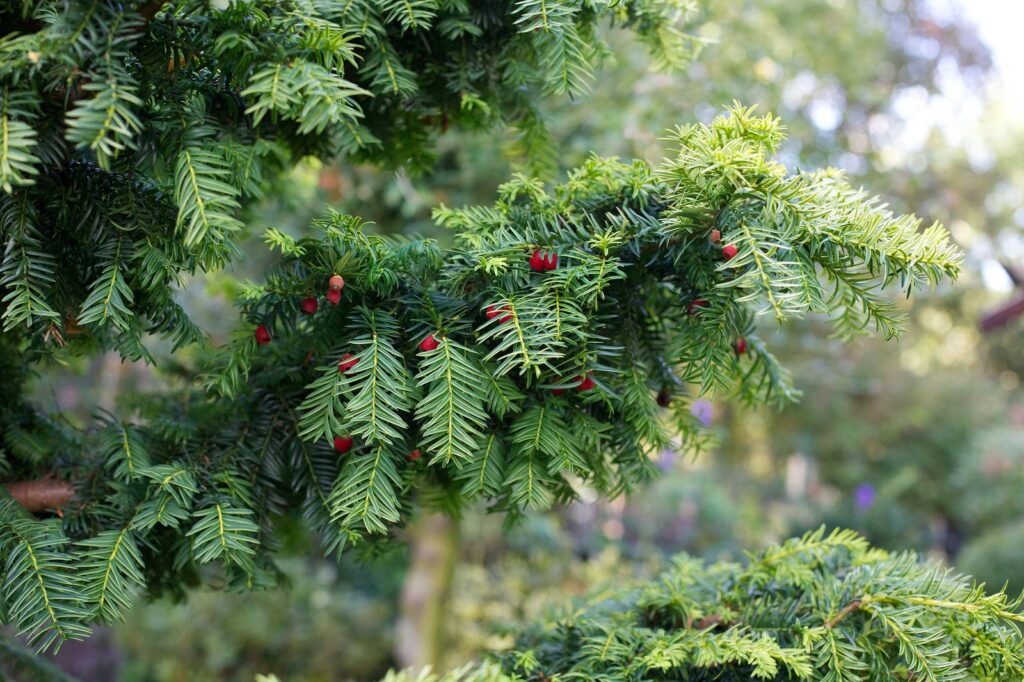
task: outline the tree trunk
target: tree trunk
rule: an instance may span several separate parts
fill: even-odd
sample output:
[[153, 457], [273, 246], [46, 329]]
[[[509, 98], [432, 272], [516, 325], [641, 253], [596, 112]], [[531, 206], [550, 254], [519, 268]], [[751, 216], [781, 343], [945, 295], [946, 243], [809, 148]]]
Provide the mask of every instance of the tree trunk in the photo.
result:
[[459, 531], [457, 522], [445, 514], [426, 514], [409, 527], [411, 559], [402, 590], [395, 636], [395, 660], [401, 668], [440, 667], [445, 635], [444, 628], [450, 590], [459, 547]]

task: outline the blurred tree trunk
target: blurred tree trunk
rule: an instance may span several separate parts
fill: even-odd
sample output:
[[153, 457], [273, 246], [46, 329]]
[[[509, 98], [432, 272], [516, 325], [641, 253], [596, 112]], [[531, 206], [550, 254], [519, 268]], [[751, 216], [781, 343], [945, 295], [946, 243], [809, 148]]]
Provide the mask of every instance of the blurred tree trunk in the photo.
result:
[[441, 654], [444, 641], [450, 590], [459, 546], [459, 531], [457, 522], [448, 516], [441, 514], [425, 514], [409, 527], [409, 538], [411, 559], [402, 590], [395, 636], [395, 660], [401, 668], [431, 666], [437, 669], [441, 664]]

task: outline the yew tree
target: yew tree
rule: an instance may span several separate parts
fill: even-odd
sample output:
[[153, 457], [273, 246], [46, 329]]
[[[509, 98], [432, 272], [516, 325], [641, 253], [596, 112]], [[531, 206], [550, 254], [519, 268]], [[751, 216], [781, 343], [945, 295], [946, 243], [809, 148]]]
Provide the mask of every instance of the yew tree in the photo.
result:
[[[263, 238], [279, 262], [260, 283], [240, 285], [238, 333], [216, 349], [179, 301], [179, 289], [241, 256], [257, 201], [281, 189], [291, 167], [309, 157], [414, 169], [430, 168], [433, 142], [449, 127], [504, 130], [529, 150], [544, 147], [543, 97], [582, 95], [607, 52], [599, 27], [616, 24], [636, 33], [660, 68], [680, 68], [698, 48], [685, 31], [690, 7], [679, 0], [335, 0], [206, 2], [0, 1], [0, 382], [0, 475], [9, 494], [0, 499], [0, 615], [43, 650], [120, 618], [139, 593], [177, 592], [208, 581], [243, 590], [272, 586], [283, 524], [300, 517], [326, 553], [372, 552], [424, 508], [454, 514], [480, 500], [509, 517], [571, 501], [584, 486], [611, 497], [631, 491], [657, 473], [650, 455], [667, 447], [699, 446], [704, 437], [689, 407], [694, 398], [711, 393], [752, 403], [785, 403], [799, 396], [758, 330], [809, 314], [827, 316], [842, 337], [875, 332], [894, 338], [903, 326], [895, 295], [957, 275], [961, 256], [941, 227], [894, 214], [832, 170], [791, 172], [775, 158], [785, 132], [778, 118], [736, 105], [708, 124], [688, 124], [671, 131], [672, 153], [659, 163], [593, 157], [554, 186], [521, 174], [502, 185], [493, 205], [435, 209], [445, 240], [384, 237], [356, 216], [329, 212], [302, 238], [272, 229]], [[33, 373], [60, 363], [112, 351], [129, 361], [154, 363], [172, 378], [161, 391], [133, 397], [130, 411], [98, 414], [84, 429], [35, 405], [29, 396]], [[190, 353], [167, 358], [152, 349], [161, 344]]]

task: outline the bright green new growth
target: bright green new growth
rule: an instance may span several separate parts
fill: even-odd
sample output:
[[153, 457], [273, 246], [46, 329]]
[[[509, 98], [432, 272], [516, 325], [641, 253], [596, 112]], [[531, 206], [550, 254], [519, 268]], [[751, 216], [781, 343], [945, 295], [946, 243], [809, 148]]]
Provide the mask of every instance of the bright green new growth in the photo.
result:
[[892, 554], [869, 547], [866, 541], [850, 531], [817, 531], [752, 555], [745, 564], [728, 562], [711, 565], [684, 555], [656, 582], [629, 588], [611, 588], [573, 611], [526, 629], [513, 651], [502, 658], [507, 671], [520, 673], [530, 680], [576, 680], [627, 681], [681, 679], [693, 681], [806, 680], [838, 682], [905, 680], [976, 680], [988, 682], [1024, 679], [1024, 660], [1020, 631], [1020, 600], [1010, 600], [1003, 594], [986, 595], [984, 588], [940, 565], [920, 561], [911, 553]]

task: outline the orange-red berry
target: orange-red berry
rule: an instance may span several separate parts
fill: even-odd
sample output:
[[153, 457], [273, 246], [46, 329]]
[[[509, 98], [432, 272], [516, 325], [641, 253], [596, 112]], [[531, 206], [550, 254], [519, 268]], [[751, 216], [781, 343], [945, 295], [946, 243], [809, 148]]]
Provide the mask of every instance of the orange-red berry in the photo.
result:
[[338, 365], [339, 371], [343, 374], [347, 373], [348, 371], [358, 363], [359, 359], [351, 354], [345, 354], [339, 361]]
[[513, 318], [507, 307], [499, 308], [493, 305], [489, 305], [486, 309], [485, 313], [488, 319], [492, 319], [501, 315], [500, 322], [505, 324]]
[[269, 331], [266, 326], [261, 324], [256, 329], [254, 335], [258, 345], [268, 345], [271, 341], [271, 336]]

